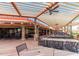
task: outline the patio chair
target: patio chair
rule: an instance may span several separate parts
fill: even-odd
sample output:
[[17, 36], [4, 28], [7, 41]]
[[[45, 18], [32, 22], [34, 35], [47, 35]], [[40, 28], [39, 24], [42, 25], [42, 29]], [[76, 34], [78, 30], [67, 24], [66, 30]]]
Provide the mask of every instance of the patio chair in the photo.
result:
[[18, 56], [29, 56], [38, 55], [40, 52], [38, 48], [32, 50], [28, 50], [26, 43], [22, 43], [24, 44], [21, 44], [17, 46], [16, 45], [16, 49]]
[[16, 47], [16, 49], [18, 56], [20, 56], [20, 52], [24, 50], [24, 49], [28, 50], [27, 49], [26, 43], [24, 43]]

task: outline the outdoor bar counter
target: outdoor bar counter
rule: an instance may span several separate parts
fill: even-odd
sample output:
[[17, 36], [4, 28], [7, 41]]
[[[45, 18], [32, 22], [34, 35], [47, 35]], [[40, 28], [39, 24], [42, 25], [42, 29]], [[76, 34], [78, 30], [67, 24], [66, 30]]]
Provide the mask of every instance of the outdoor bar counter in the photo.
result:
[[39, 45], [45, 46], [46, 47], [59, 49], [64, 50], [68, 50], [73, 52], [77, 52], [78, 54], [79, 48], [79, 41], [74, 39], [69, 39], [57, 38], [44, 38], [46, 37], [40, 39], [42, 40], [39, 41]]

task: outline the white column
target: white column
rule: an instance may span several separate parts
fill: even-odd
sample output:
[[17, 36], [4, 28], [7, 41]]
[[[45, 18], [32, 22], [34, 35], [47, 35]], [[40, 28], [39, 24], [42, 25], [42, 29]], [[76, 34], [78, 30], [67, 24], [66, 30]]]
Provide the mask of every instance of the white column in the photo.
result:
[[35, 31], [34, 40], [38, 40], [39, 32], [39, 31], [36, 25], [35, 26]]
[[35, 27], [34, 32], [35, 30], [34, 39], [35, 41], [36, 39], [36, 34], [37, 36], [36, 31], [36, 24], [33, 26]]
[[72, 37], [72, 25], [70, 25], [70, 34]]
[[64, 27], [64, 32], [67, 32], [67, 26]]
[[64, 26], [63, 29], [64, 33], [66, 29]]
[[35, 29], [34, 40], [38, 40], [38, 30], [36, 22], [36, 18], [35, 21], [35, 26], [34, 24]]
[[39, 37], [39, 27], [37, 27], [37, 41]]
[[67, 26], [67, 33], [69, 33], [69, 26]]
[[25, 40], [25, 26], [22, 26], [22, 40]]

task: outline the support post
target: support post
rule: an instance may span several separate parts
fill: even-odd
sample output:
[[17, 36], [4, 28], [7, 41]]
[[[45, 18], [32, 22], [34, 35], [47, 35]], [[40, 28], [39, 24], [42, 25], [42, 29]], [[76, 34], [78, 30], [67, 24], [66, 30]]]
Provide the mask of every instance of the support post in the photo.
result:
[[67, 26], [64, 27], [64, 32], [68, 33], [67, 32]]
[[69, 33], [69, 26], [67, 26], [67, 33]]
[[28, 35], [28, 28], [25, 29], [25, 35], [27, 39], [28, 37], [27, 38]]
[[70, 25], [70, 34], [72, 37], [72, 25]]
[[38, 35], [39, 37], [38, 32], [38, 28], [36, 22], [36, 17], [35, 20], [35, 25], [34, 23], [35, 30], [34, 39], [35, 41], [38, 40]]
[[50, 28], [49, 30], [49, 36], [51, 33]]
[[25, 40], [25, 26], [22, 26], [22, 40]]

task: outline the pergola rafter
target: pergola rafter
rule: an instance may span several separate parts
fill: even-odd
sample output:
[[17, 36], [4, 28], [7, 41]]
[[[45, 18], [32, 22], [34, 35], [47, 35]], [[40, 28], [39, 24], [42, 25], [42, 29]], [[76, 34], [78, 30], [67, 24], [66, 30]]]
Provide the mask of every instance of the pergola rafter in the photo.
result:
[[77, 15], [69, 22], [64, 26], [66, 26], [73, 22], [78, 16], [79, 18], [79, 14]]
[[14, 2], [11, 2], [12, 5], [16, 11], [19, 15], [20, 16], [22, 16], [21, 13]]

